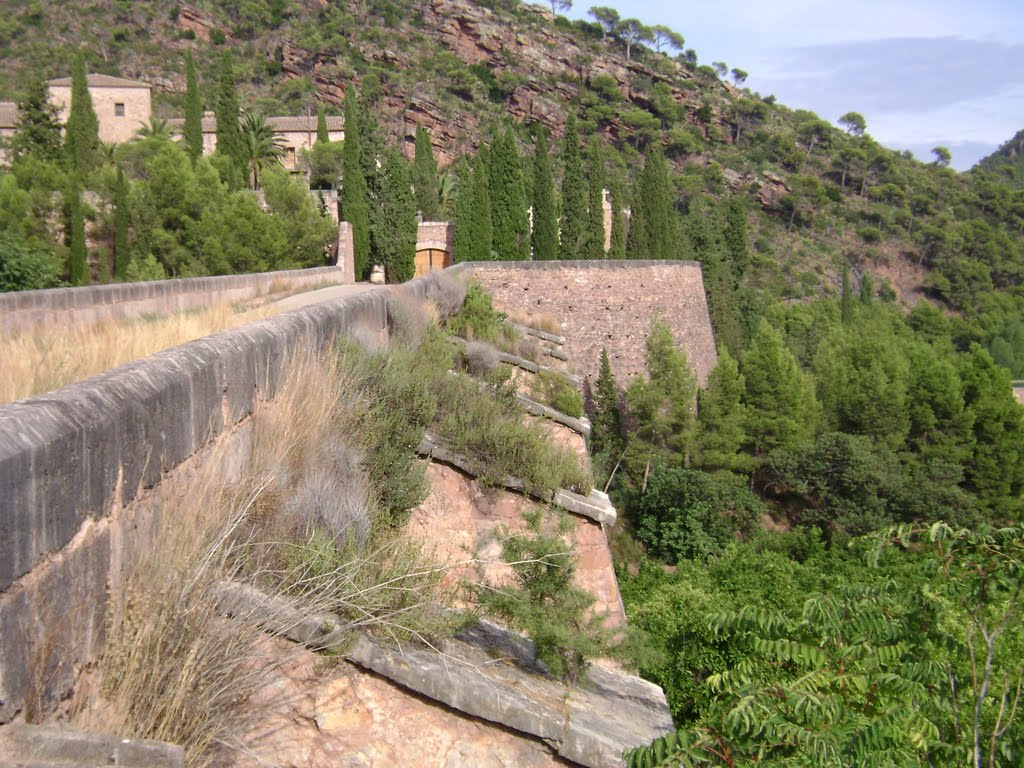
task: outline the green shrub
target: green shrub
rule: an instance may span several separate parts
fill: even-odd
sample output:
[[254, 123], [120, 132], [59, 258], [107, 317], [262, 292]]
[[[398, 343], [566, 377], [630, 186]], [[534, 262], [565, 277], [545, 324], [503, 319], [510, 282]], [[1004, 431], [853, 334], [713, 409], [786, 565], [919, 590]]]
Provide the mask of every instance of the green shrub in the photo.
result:
[[736, 486], [725, 480], [718, 480], [707, 474], [679, 466], [667, 466], [658, 464], [651, 470], [645, 492], [638, 498], [635, 508], [637, 536], [651, 554], [671, 564], [686, 559], [704, 559], [718, 554], [739, 536], [749, 534], [759, 522], [764, 509], [760, 501], [746, 488]]
[[536, 376], [536, 388], [544, 403], [568, 416], [579, 419], [583, 414], [583, 398], [580, 392], [564, 377], [548, 371], [541, 371]]
[[45, 249], [31, 243], [15, 235], [8, 234], [0, 239], [0, 292], [38, 289], [59, 286], [59, 268], [52, 254]]
[[508, 385], [496, 392], [482, 388], [466, 375], [447, 378], [440, 393], [440, 414], [434, 428], [452, 449], [473, 462], [473, 472], [484, 483], [499, 486], [508, 475], [520, 478], [532, 489], [540, 494], [560, 488], [573, 488], [587, 494], [592, 486], [592, 478], [570, 451], [552, 444], [548, 435], [536, 424], [523, 424], [521, 409], [514, 397], [514, 388]]
[[504, 316], [493, 308], [491, 297], [475, 282], [468, 287], [462, 308], [448, 323], [447, 328], [449, 332], [467, 339], [496, 342], [502, 334]]
[[590, 593], [573, 585], [577, 557], [572, 548], [560, 536], [565, 530], [543, 531], [541, 523], [541, 511], [527, 520], [531, 528], [527, 534], [503, 534], [503, 559], [511, 565], [515, 578], [515, 586], [496, 589], [488, 586], [479, 591], [479, 600], [484, 608], [528, 635], [535, 646], [537, 657], [554, 676], [575, 680], [584, 672], [589, 658], [608, 653], [610, 646], [607, 633], [600, 624], [600, 617], [586, 616], [595, 599]]

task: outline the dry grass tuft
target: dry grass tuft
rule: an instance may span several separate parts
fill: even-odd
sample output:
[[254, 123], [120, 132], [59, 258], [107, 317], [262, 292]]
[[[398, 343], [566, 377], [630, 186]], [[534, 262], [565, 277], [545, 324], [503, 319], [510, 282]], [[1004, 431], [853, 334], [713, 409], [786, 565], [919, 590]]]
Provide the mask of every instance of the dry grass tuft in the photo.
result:
[[156, 318], [143, 317], [123, 322], [105, 322], [87, 326], [61, 327], [16, 334], [0, 339], [0, 358], [4, 363], [4, 375], [0, 379], [0, 403], [7, 403], [59, 388], [126, 363], [213, 333], [242, 325], [271, 315], [271, 309], [258, 309], [240, 313], [229, 303], [202, 310]]
[[555, 335], [562, 335], [562, 328], [560, 323], [554, 315], [544, 312], [534, 312], [527, 310], [518, 310], [510, 314], [508, 318], [510, 322], [538, 330]]

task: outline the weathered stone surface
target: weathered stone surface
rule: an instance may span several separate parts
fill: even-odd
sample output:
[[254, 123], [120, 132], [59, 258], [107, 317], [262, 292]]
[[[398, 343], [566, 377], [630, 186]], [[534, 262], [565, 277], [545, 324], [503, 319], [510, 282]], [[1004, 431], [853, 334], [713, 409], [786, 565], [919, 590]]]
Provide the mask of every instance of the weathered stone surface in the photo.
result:
[[653, 319], [658, 318], [670, 327], [678, 345], [685, 349], [699, 382], [703, 385], [717, 358], [699, 263], [693, 262], [602, 260], [565, 262], [486, 262], [458, 264], [455, 270], [472, 274], [493, 297], [495, 307], [508, 313], [528, 309], [549, 313], [559, 320], [566, 336], [565, 350], [591, 387], [598, 373], [602, 348], [607, 348], [614, 373], [620, 386], [624, 386], [629, 377], [644, 373], [644, 345]]
[[124, 739], [112, 735], [78, 731], [50, 726], [37, 726], [18, 723], [0, 727], [0, 764], [7, 766], [123, 766], [127, 768], [184, 768], [184, 751], [182, 747], [164, 742], [146, 740]]
[[591, 431], [591, 422], [584, 417], [579, 419], [567, 415], [555, 409], [540, 403], [521, 393], [516, 393], [517, 400], [522, 404], [525, 411], [530, 414], [548, 419], [563, 425], [588, 438]]
[[283, 597], [267, 594], [249, 585], [230, 581], [222, 581], [217, 586], [217, 609], [225, 615], [245, 622], [267, 632], [285, 637], [315, 650], [325, 649], [335, 646], [343, 640], [346, 626], [339, 617], [329, 614], [308, 612], [297, 603]]
[[529, 642], [489, 622], [483, 622], [442, 643], [441, 652], [407, 647], [391, 647], [363, 637], [348, 655], [349, 660], [413, 690], [473, 716], [496, 722], [552, 743], [560, 755], [580, 765], [598, 768], [622, 765], [624, 749], [645, 744], [673, 728], [664, 694], [659, 688], [624, 673], [607, 668], [593, 667], [577, 686], [569, 686], [545, 675], [536, 663]]
[[617, 521], [617, 512], [608, 499], [607, 495], [595, 490], [586, 496], [563, 489], [558, 489], [553, 496], [552, 503], [574, 513], [591, 519], [603, 524], [614, 525]]
[[561, 346], [566, 343], [565, 337], [548, 333], [531, 327], [514, 323], [510, 323], [516, 330], [525, 335], [534, 336], [548, 342]]

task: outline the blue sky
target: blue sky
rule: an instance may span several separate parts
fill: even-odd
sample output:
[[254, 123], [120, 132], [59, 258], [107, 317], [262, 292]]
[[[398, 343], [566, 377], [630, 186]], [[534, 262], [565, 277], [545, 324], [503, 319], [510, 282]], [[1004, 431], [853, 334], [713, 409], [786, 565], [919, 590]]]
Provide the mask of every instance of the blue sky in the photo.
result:
[[912, 150], [919, 159], [931, 160], [930, 148], [942, 144], [953, 152], [953, 166], [963, 171], [1024, 127], [1024, 2], [1017, 0], [865, 0], [839, 3], [834, 0], [732, 0], [727, 3], [685, 3], [662, 0], [628, 3], [617, 0], [600, 0], [595, 3], [578, 3], [569, 15], [581, 18], [593, 4], [614, 6], [624, 18], [633, 16], [648, 24], [664, 24], [681, 33], [704, 64], [720, 60], [751, 73], [745, 85], [764, 95], [774, 94], [789, 107], [811, 109], [831, 121], [850, 109], [865, 115], [871, 136], [890, 147]]

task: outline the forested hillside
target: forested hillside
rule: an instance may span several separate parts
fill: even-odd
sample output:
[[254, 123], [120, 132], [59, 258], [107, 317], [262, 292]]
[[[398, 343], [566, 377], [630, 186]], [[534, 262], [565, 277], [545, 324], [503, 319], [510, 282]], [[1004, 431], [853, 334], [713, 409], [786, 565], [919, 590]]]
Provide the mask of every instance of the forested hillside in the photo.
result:
[[[0, 288], [309, 265], [321, 259], [328, 229], [302, 185], [275, 168], [264, 116], [277, 113], [345, 112], [346, 142], [320, 142], [303, 158], [317, 187], [341, 187], [341, 214], [353, 223], [357, 273], [383, 263], [392, 282], [411, 276], [415, 212], [456, 220], [455, 259], [693, 258], [701, 261], [720, 361], [701, 392], [667, 329], [655, 323], [647, 342], [647, 376], [617, 383], [606, 364], [588, 402], [595, 469], [622, 512], [623, 529], [614, 539], [638, 666], [668, 693], [680, 733], [630, 758], [635, 764], [818, 766], [1019, 765], [1023, 755], [1024, 632], [1021, 512], [1024, 487], [1024, 410], [1011, 398], [1010, 377], [1024, 377], [1024, 191], [1011, 164], [1019, 137], [968, 174], [955, 173], [942, 146], [928, 163], [878, 145], [860, 113], [817, 116], [744, 89], [745, 73], [685, 48], [684, 31], [649, 27], [600, 6], [576, 23], [518, 2], [217, 0], [195, 4], [81, 1], [73, 5], [35, 2], [12, 8], [0, 24], [8, 59], [0, 83], [33, 119], [13, 145], [11, 171], [0, 176]], [[160, 116], [186, 115], [184, 143], [173, 143], [158, 118], [133, 142], [107, 149], [90, 138], [88, 111], [71, 121], [63, 144], [41, 97], [42, 77], [67, 74], [75, 57], [79, 82], [86, 69], [153, 81]], [[218, 115], [218, 153], [203, 158], [193, 129], [205, 108]], [[613, 207], [610, 248], [600, 238], [604, 189]]]

